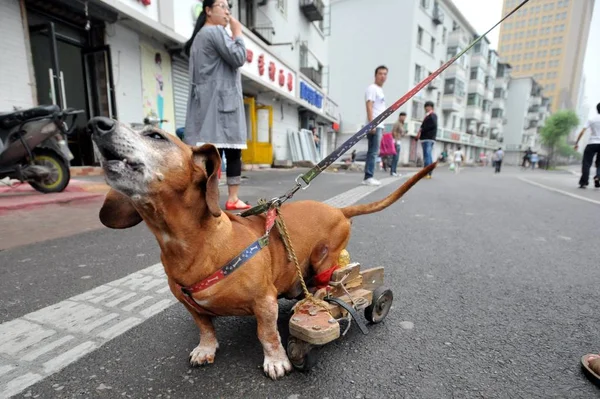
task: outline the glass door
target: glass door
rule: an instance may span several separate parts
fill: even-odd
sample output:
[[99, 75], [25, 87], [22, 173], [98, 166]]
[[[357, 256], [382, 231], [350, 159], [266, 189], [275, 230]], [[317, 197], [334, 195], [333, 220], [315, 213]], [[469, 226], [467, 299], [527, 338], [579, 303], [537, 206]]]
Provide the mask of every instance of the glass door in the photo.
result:
[[34, 71], [36, 80], [38, 103], [42, 105], [56, 104], [63, 108], [64, 102], [64, 87], [62, 77], [64, 78], [60, 71], [59, 59], [57, 47], [56, 33], [54, 23], [49, 22], [30, 27], [30, 38], [32, 53], [34, 57]]

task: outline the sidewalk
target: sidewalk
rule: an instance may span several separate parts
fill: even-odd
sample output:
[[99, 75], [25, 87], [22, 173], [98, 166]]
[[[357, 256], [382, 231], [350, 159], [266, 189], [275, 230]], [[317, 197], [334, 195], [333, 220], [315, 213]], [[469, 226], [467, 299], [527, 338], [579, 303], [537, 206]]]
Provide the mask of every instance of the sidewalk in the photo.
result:
[[18, 183], [10, 187], [4, 184], [0, 183], [0, 214], [10, 211], [28, 208], [43, 206], [51, 204], [59, 204], [68, 203], [102, 197], [108, 192], [109, 187], [102, 182], [71, 179], [67, 188], [62, 193], [54, 193], [44, 194], [34, 190], [29, 184], [25, 184]]

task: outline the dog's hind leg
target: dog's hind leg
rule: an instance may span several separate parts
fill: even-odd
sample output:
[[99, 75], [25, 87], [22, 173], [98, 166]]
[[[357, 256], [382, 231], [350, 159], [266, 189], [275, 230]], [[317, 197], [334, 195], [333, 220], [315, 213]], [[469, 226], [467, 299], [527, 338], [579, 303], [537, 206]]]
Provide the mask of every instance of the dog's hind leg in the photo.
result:
[[214, 362], [216, 351], [219, 347], [211, 317], [205, 315], [201, 315], [195, 310], [190, 308], [189, 305], [185, 304], [187, 309], [190, 311], [200, 331], [200, 336], [199, 345], [195, 348], [194, 348], [190, 354], [190, 364], [193, 366], [201, 366], [207, 364], [211, 364]]
[[280, 336], [277, 327], [278, 309], [279, 311], [276, 295], [274, 295], [258, 299], [253, 310], [257, 320], [258, 338], [263, 346], [264, 358], [263, 368], [266, 375], [275, 380], [283, 376], [292, 370], [292, 366], [282, 345]]

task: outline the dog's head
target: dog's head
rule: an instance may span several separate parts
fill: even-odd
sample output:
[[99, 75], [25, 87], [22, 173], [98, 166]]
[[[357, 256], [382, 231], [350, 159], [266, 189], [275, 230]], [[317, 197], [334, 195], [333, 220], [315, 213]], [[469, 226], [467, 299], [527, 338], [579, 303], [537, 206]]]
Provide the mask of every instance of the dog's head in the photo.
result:
[[106, 181], [112, 187], [99, 214], [103, 224], [112, 228], [127, 228], [138, 224], [142, 219], [137, 209], [149, 204], [154, 209], [168, 202], [177, 202], [194, 201], [197, 209], [204, 210], [215, 217], [220, 216], [218, 181], [218, 171], [222, 165], [218, 151], [213, 145], [207, 144], [200, 147], [191, 147], [185, 144], [178, 138], [156, 127], [147, 127], [139, 131], [134, 130], [114, 120], [102, 117], [95, 117], [89, 121], [88, 126], [92, 133], [92, 138], [100, 153]]

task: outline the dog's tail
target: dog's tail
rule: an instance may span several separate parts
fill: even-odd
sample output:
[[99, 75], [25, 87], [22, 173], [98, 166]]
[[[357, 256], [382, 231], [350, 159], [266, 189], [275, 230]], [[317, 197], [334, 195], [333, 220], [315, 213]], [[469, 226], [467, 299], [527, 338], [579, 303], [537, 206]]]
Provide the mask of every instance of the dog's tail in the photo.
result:
[[388, 196], [380, 201], [364, 204], [350, 206], [340, 209], [347, 218], [378, 212], [390, 206], [399, 199], [413, 186], [421, 179], [431, 172], [437, 165], [437, 162], [436, 162], [422, 169], [405, 182], [404, 184]]

